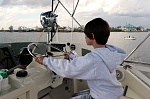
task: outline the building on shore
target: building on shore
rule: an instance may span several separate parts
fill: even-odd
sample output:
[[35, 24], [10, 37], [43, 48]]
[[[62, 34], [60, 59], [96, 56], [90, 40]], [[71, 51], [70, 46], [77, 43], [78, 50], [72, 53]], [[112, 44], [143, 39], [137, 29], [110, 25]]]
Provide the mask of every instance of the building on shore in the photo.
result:
[[148, 30], [144, 28], [145, 27], [139, 26], [137, 27], [129, 23], [130, 24], [126, 24], [126, 26], [123, 26], [122, 29], [124, 31], [128, 31], [133, 32], [131, 31], [135, 32], [133, 31], [145, 32]]

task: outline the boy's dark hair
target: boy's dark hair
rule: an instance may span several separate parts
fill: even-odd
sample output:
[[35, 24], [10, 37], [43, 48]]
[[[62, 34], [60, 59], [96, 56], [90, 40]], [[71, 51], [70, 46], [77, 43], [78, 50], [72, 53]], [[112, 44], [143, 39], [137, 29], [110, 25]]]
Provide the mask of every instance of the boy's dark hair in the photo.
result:
[[101, 18], [96, 18], [90, 21], [85, 25], [84, 32], [87, 37], [91, 39], [93, 39], [92, 32], [94, 34], [94, 38], [95, 38], [97, 43], [103, 45], [105, 45], [107, 43], [110, 33], [110, 29], [109, 25], [106, 21]]

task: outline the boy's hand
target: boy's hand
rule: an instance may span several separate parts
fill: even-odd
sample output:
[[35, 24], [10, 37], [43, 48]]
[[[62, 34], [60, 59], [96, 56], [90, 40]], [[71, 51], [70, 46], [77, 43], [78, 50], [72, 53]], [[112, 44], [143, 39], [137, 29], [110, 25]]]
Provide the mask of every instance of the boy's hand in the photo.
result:
[[35, 56], [35, 61], [39, 63], [39, 64], [43, 64], [43, 60], [45, 56], [37, 56], [36, 58]]
[[64, 59], [69, 59], [70, 52], [69, 54], [68, 52], [63, 55], [65, 56]]

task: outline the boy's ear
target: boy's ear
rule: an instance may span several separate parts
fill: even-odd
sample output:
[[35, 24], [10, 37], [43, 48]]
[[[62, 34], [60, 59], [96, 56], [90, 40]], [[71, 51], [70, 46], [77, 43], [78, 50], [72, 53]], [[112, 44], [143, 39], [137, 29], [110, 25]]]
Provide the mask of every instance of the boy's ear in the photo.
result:
[[93, 32], [92, 34], [92, 39], [95, 39]]

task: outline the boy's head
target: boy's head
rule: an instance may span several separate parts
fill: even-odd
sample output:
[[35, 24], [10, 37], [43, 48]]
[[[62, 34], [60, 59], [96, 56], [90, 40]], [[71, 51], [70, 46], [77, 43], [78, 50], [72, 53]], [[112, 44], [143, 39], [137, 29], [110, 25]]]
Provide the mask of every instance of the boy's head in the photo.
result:
[[97, 44], [104, 45], [106, 44], [110, 34], [110, 29], [109, 25], [106, 21], [101, 18], [96, 18], [90, 21], [85, 25], [84, 32], [87, 37], [92, 40], [93, 39], [95, 39]]

